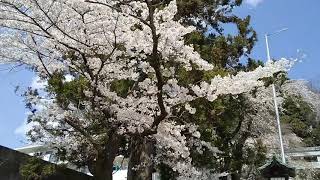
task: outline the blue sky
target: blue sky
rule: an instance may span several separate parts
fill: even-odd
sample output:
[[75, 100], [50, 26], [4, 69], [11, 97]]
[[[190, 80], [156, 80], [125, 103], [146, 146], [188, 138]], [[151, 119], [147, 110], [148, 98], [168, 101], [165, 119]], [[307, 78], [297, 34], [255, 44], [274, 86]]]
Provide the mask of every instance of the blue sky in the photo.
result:
[[[289, 28], [288, 30], [269, 38], [270, 44], [271, 57], [276, 58], [286, 57], [289, 58], [299, 58], [303, 61], [296, 64], [289, 73], [290, 77], [294, 79], [305, 79], [320, 83], [320, 71], [318, 70], [320, 66], [320, 49], [319, 45], [320, 39], [320, 23], [317, 19], [320, 15], [319, 6], [320, 8], [320, 0], [314, 0], [304, 1], [298, 0], [244, 0], [244, 5], [240, 8], [236, 9], [236, 14], [243, 16], [249, 14], [252, 16], [252, 24], [254, 28], [258, 33], [258, 37], [259, 41], [254, 49], [252, 56], [258, 59], [266, 59], [264, 33], [270, 33], [285, 27]], [[33, 78], [33, 74], [21, 68], [12, 72], [4, 71], [0, 71], [0, 144], [8, 147], [15, 148], [25, 145], [24, 138], [20, 131], [23, 123], [26, 117], [26, 110], [24, 107], [23, 98], [14, 92], [15, 86], [25, 87], [32, 84]], [[7, 67], [0, 66], [0, 70]]]
[[288, 30], [280, 33], [269, 38], [271, 56], [275, 58], [287, 57], [288, 58], [298, 58], [302, 60], [302, 63], [297, 63], [289, 73], [291, 78], [300, 79], [308, 79], [316, 81], [320, 76], [320, 72], [318, 69], [320, 66], [320, 50], [319, 46], [320, 38], [319, 31], [320, 33], [320, 23], [317, 19], [320, 15], [319, 9], [320, 5], [320, 0], [314, 0], [305, 1], [297, 0], [243, 0], [246, 2], [258, 2], [255, 7], [248, 4], [244, 5], [244, 7], [237, 9], [238, 14], [242, 15], [249, 14], [252, 16], [252, 24], [254, 28], [258, 33], [258, 37], [259, 41], [254, 49], [252, 56], [256, 58], [262, 58], [266, 59], [265, 43], [264, 38], [264, 33], [271, 33], [285, 27], [289, 28]]
[[30, 85], [32, 81], [33, 74], [27, 71], [20, 68], [16, 70], [10, 72], [1, 70], [8, 68], [5, 66], [0, 66], [0, 144], [12, 148], [21, 146], [25, 144], [24, 139], [21, 133], [16, 133], [17, 129], [24, 121], [26, 117], [26, 110], [23, 102], [23, 98], [18, 94], [22, 94], [19, 92], [15, 93], [15, 86], [25, 87]]

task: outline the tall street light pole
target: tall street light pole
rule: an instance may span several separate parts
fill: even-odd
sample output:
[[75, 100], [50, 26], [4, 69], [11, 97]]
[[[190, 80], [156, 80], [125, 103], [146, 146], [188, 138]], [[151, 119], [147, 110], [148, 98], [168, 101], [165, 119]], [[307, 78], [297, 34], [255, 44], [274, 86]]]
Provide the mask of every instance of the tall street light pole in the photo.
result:
[[[281, 154], [283, 164], [284, 163], [286, 163], [285, 157], [284, 150], [283, 142], [281, 129], [280, 120], [278, 108], [276, 97], [276, 92], [274, 82], [272, 85], [273, 94], [274, 104], [276, 115], [276, 117], [278, 129], [280, 144]], [[283, 28], [283, 29], [276, 31], [273, 33], [269, 34], [265, 34], [266, 47], [267, 53], [267, 58], [268, 58], [267, 62], [271, 62], [272, 61], [270, 56], [270, 52], [268, 38], [269, 37], [271, 36], [287, 30], [289, 29], [287, 28]]]

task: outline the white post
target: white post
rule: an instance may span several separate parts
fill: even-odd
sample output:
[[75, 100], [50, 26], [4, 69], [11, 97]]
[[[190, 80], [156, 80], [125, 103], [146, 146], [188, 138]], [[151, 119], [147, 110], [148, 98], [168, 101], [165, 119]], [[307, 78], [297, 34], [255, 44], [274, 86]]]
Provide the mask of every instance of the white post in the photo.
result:
[[268, 39], [268, 34], [265, 34], [266, 47], [267, 51], [267, 60], [268, 62], [271, 61], [270, 53]]
[[275, 86], [276, 85], [272, 84], [273, 93], [274, 103], [275, 108], [276, 116], [277, 123], [279, 136], [280, 144], [281, 152], [282, 162], [285, 163], [286, 163], [285, 157], [283, 144], [282, 133], [281, 129], [280, 120], [278, 109], [276, 97], [276, 93]]
[[[283, 164], [284, 163], [286, 163], [284, 151], [282, 136], [280, 121], [279, 113], [278, 108], [276, 97], [276, 93], [275, 86], [276, 85], [272, 84], [273, 93], [274, 103], [276, 115], [277, 124], [278, 128], [278, 131], [280, 143], [281, 155]], [[265, 34], [266, 45], [268, 62], [272, 61], [271, 60], [269, 47], [268, 38], [269, 35], [267, 34]]]

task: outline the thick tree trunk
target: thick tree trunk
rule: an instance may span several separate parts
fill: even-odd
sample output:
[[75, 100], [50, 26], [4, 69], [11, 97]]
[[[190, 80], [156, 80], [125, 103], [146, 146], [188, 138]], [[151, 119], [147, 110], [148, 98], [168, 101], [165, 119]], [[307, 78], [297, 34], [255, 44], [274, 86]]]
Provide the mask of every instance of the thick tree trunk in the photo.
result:
[[109, 137], [108, 141], [105, 146], [105, 147], [98, 151], [97, 156], [94, 161], [90, 164], [89, 165], [89, 169], [92, 174], [93, 174], [94, 178], [94, 180], [112, 180], [113, 167], [113, 163], [117, 154], [119, 150], [119, 141], [120, 141], [119, 137], [115, 134], [114, 134], [110, 136]]
[[112, 180], [112, 176], [113, 160], [109, 159], [98, 159], [95, 164], [96, 164], [96, 166], [94, 172], [94, 179], [97, 180]]
[[153, 168], [154, 170], [153, 164], [152, 157], [154, 153], [154, 142], [151, 140], [145, 137], [136, 137], [138, 138], [133, 138], [131, 142], [131, 151], [128, 168], [128, 176], [127, 180], [151, 180], [152, 178]]

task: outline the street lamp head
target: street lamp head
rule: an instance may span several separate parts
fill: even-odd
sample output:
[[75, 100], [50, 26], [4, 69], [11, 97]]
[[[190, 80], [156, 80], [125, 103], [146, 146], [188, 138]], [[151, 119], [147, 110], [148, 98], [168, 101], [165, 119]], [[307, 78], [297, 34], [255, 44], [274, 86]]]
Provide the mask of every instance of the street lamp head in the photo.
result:
[[267, 33], [264, 35], [268, 37], [276, 34], [277, 34], [284, 31], [288, 30], [289, 28], [286, 27], [275, 31], [271, 33]]
[[277, 33], [288, 30], [290, 28], [284, 27], [286, 28], [283, 28], [277, 31]]

